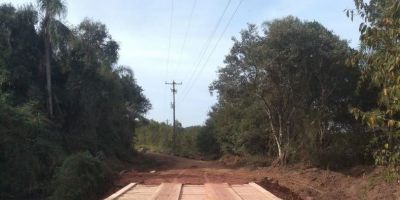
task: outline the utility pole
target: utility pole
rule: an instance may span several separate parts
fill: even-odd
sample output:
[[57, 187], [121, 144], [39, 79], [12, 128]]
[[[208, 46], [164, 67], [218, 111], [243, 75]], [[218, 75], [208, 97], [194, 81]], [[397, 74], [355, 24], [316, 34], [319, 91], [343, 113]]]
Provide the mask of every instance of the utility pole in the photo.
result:
[[173, 151], [177, 150], [176, 149], [176, 128], [175, 111], [175, 107], [176, 109], [175, 102], [175, 95], [177, 92], [177, 91], [175, 87], [177, 85], [182, 85], [182, 82], [178, 83], [173, 80], [171, 83], [166, 82], [165, 84], [170, 85], [172, 85], [172, 89], [171, 90], [173, 94], [173, 101], [171, 106], [173, 110]]

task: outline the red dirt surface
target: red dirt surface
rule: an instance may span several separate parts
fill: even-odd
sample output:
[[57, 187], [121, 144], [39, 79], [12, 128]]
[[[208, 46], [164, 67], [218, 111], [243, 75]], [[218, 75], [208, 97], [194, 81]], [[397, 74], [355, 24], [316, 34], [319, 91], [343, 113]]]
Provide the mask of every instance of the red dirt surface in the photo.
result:
[[261, 182], [257, 183], [261, 186], [282, 199], [289, 200], [302, 200], [302, 198], [297, 194], [292, 191], [288, 188], [280, 185], [278, 182], [273, 180], [269, 178], [264, 178]]
[[178, 182], [186, 184], [203, 184], [207, 182], [218, 183], [226, 182], [233, 184], [243, 184], [252, 181], [247, 178], [249, 177], [238, 176], [228, 169], [222, 164], [217, 162], [196, 160], [189, 159], [167, 155], [151, 153], [147, 153], [147, 156], [157, 162], [159, 166], [153, 169], [149, 169], [146, 171], [137, 171], [134, 169], [124, 172], [117, 181], [115, 185], [125, 185], [133, 182], [145, 184], [160, 184], [164, 182]]
[[115, 188], [106, 194], [110, 194], [132, 182], [144, 184], [159, 184], [163, 182], [178, 182], [186, 184], [222, 183], [237, 184], [243, 184], [251, 182], [255, 182], [262, 186], [282, 199], [328, 200], [345, 199], [355, 200], [362, 199], [371, 200], [380, 199], [400, 199], [400, 186], [399, 182], [395, 182], [387, 183], [381, 178], [382, 168], [360, 167], [350, 172], [346, 175], [342, 173], [301, 166], [295, 166], [283, 168], [271, 167], [251, 169], [247, 167], [239, 168], [226, 167], [222, 162], [194, 160], [172, 156], [150, 153], [144, 155], [149, 159], [157, 163], [156, 167], [145, 170], [137, 170], [134, 168], [130, 170], [121, 172], [119, 178], [114, 181]]

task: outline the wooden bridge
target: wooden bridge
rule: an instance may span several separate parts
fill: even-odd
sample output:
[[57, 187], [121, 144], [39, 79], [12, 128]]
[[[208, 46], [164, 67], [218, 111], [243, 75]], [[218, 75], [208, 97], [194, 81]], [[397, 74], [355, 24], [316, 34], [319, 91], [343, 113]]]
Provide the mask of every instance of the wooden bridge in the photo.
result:
[[252, 182], [253, 183], [245, 184], [230, 185], [226, 183], [207, 183], [203, 185], [193, 185], [177, 183], [163, 183], [159, 185], [144, 185], [133, 183], [130, 184], [113, 194], [104, 200], [280, 200], [280, 199], [257, 184]]

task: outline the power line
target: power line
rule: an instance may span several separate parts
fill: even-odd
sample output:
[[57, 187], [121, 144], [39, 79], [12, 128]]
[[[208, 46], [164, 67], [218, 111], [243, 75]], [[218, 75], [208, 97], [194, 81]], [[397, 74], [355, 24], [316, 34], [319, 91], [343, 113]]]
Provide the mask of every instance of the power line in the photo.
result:
[[192, 82], [193, 78], [197, 72], [197, 71], [202, 60], [207, 51], [208, 48], [211, 43], [211, 42], [223, 19], [225, 15], [227, 10], [229, 7], [231, 3], [231, 0], [229, 0], [225, 6], [225, 7], [215, 26], [213, 30], [206, 41], [201, 51], [200, 52], [200, 56], [198, 61], [197, 64], [195, 62], [194, 68], [187, 82], [186, 80], [185, 82], [189, 83]]
[[[225, 6], [225, 7], [221, 15], [218, 20], [216, 25], [215, 25], [213, 30], [206, 41], [200, 53], [199, 62], [198, 60], [197, 65], [195, 62], [195, 67], [190, 76], [188, 80], [184, 82], [190, 83], [197, 72], [198, 69], [204, 56], [205, 55], [210, 44], [223, 19], [229, 6], [230, 6], [232, 0], [229, 0]], [[186, 80], [188, 79], [184, 79]]]
[[244, 0], [240, 0], [240, 1], [236, 7], [230, 18], [228, 22], [221, 33], [218, 39], [213, 48], [209, 54], [206, 60], [200, 69], [200, 71], [195, 78], [193, 82], [190, 83], [189, 88], [185, 93], [182, 99], [182, 101], [185, 100], [186, 97], [190, 92], [192, 88], [196, 82], [202, 72], [209, 61], [211, 57], [224, 35], [232, 21], [238, 10], [240, 6]]
[[182, 57], [184, 49], [185, 49], [188, 35], [189, 31], [191, 27], [192, 20], [194, 12], [197, 2], [197, 0], [194, 0], [192, 7], [190, 12], [189, 19], [184, 36], [184, 38], [183, 43], [181, 48], [179, 57], [178, 62], [177, 68], [174, 70], [173, 77], [175, 76], [177, 69], [179, 69], [181, 65], [182, 61]]
[[171, 4], [170, 21], [169, 29], [168, 48], [167, 56], [166, 71], [166, 76], [168, 79], [168, 70], [170, 62], [170, 58], [171, 42], [172, 32], [173, 20], [174, 4], [174, 0], [171, 0]]

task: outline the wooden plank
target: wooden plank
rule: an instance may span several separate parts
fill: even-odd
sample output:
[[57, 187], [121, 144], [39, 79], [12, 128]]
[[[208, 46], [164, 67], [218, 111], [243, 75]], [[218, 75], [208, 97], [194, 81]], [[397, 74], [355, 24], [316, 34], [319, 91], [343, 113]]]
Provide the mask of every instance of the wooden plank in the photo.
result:
[[159, 194], [161, 191], [165, 183], [161, 183], [163, 184], [160, 184], [155, 192], [151, 197], [150, 200], [152, 200], [156, 199]]
[[181, 200], [206, 200], [206, 195], [204, 185], [183, 185], [182, 188], [180, 199]]
[[209, 199], [212, 200], [242, 200], [242, 198], [232, 190], [228, 184], [224, 183], [225, 184], [220, 184], [206, 183], [205, 186], [206, 193]]
[[181, 194], [182, 184], [180, 183], [162, 183], [159, 187], [156, 192], [150, 199], [153, 200], [179, 200], [180, 194]]
[[243, 199], [250, 200], [273, 200], [264, 194], [258, 191], [258, 190], [251, 186], [247, 184], [242, 184], [240, 185], [231, 185], [231, 188]]
[[249, 183], [249, 185], [253, 187], [258, 191], [262, 193], [272, 200], [283, 200], [277, 197], [273, 194], [263, 188], [257, 184], [253, 182]]
[[137, 184], [135, 183], [131, 183], [129, 184], [120, 190], [113, 194], [104, 200], [113, 200], [117, 198], [129, 190]]

